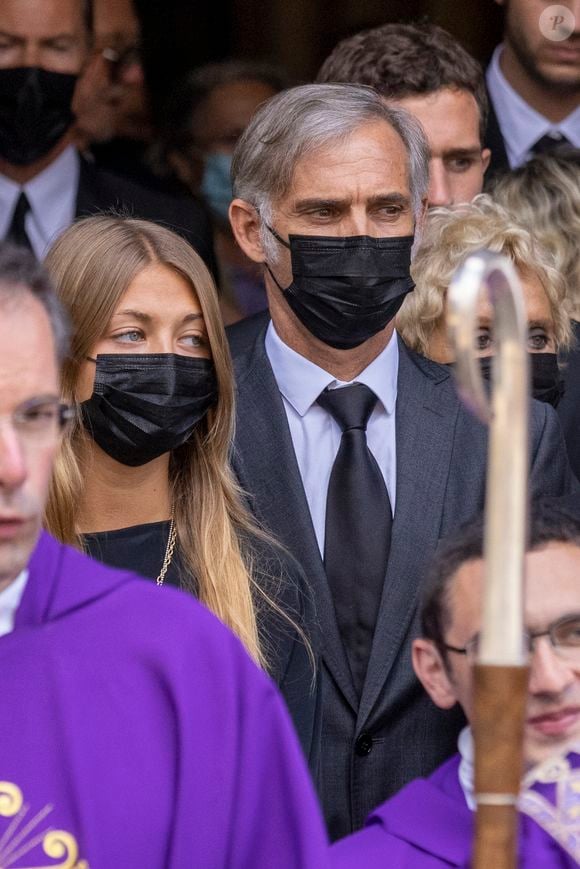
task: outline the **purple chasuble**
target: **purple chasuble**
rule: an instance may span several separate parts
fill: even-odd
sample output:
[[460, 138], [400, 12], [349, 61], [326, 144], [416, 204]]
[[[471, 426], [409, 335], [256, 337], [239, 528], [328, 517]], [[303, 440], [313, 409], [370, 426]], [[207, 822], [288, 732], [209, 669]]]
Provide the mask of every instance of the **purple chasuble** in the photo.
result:
[[327, 844], [318, 806], [287, 712], [272, 682], [254, 666], [235, 637], [190, 596], [169, 588], [160, 589], [130, 574], [109, 569], [43, 534], [31, 559], [28, 580], [12, 633], [0, 637], [0, 869], [203, 869], [291, 867], [313, 869], [326, 866]]
[[[471, 861], [474, 815], [468, 807], [458, 777], [460, 757], [456, 755], [444, 764], [428, 780], [420, 779], [413, 781], [369, 816], [366, 827], [361, 831], [338, 842], [330, 849], [332, 869], [435, 869], [450, 867], [468, 869]], [[529, 816], [521, 814], [520, 821], [518, 866], [522, 869], [572, 869], [580, 864], [561, 845]], [[534, 785], [533, 791], [547, 801], [551, 785]]]

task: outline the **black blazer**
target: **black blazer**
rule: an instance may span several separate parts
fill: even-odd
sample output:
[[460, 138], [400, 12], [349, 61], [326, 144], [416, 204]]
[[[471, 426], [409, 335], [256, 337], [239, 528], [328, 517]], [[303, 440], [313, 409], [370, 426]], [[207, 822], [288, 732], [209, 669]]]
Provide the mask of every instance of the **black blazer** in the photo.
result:
[[158, 191], [143, 187], [124, 177], [110, 173], [81, 156], [80, 173], [76, 204], [76, 217], [86, 216], [113, 209], [119, 210], [132, 216], [162, 224], [174, 230], [184, 237], [200, 255], [215, 276], [217, 271], [213, 245], [212, 229], [209, 218], [203, 206], [196, 199], [167, 195]]
[[490, 94], [488, 91], [489, 109], [489, 115], [484, 140], [484, 147], [491, 149], [491, 157], [490, 164], [486, 172], [485, 177], [486, 183], [494, 179], [494, 177], [510, 170], [505, 144]]
[[[465, 719], [457, 708], [446, 713], [435, 707], [414, 677], [410, 657], [411, 640], [418, 634], [417, 605], [422, 579], [439, 539], [478, 513], [483, 507], [487, 450], [487, 430], [460, 405], [449, 370], [408, 350], [401, 341], [396, 412], [397, 494], [390, 555], [368, 668], [360, 702], [356, 696], [335, 616], [333, 602], [317, 543], [281, 397], [263, 343], [269, 317], [266, 312], [230, 328], [229, 333], [237, 381], [237, 424], [234, 465], [242, 486], [250, 495], [254, 512], [299, 560], [313, 589], [321, 635], [323, 712], [319, 791], [332, 838], [338, 838], [361, 826], [369, 812], [409, 781], [428, 774], [456, 749], [456, 737]], [[551, 407], [534, 402], [531, 423], [532, 491], [552, 495], [567, 494], [575, 489], [556, 415]]]
[[573, 471], [577, 478], [580, 479], [580, 323], [573, 320], [574, 340], [573, 346], [563, 358], [564, 368], [563, 372], [565, 385], [565, 391], [557, 409], [567, 446], [570, 463]]
[[[315, 609], [314, 597], [301, 566], [291, 554], [278, 546], [253, 538], [246, 546], [251, 550], [255, 580], [290, 620], [266, 605], [258, 591], [255, 596], [260, 637], [268, 659], [269, 673], [278, 686], [287, 706], [312, 775], [316, 779], [319, 773], [322, 711], [321, 684], [317, 651]], [[309, 638], [313, 638], [309, 656], [306, 644]], [[294, 630], [297, 625], [304, 633]]]

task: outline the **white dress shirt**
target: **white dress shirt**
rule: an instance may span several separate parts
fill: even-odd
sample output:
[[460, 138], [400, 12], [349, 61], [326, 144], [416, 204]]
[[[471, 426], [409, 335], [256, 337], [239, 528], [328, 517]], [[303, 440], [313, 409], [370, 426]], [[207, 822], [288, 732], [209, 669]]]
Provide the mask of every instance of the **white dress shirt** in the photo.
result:
[[[266, 333], [265, 346], [283, 401], [288, 420], [292, 440], [309, 507], [320, 552], [324, 553], [326, 502], [331, 470], [339, 448], [342, 434], [340, 427], [328, 412], [315, 402], [325, 388], [339, 388], [350, 384], [337, 380], [330, 374], [290, 348], [279, 337], [271, 322]], [[396, 471], [395, 412], [399, 354], [396, 332], [380, 355], [352, 382], [366, 384], [379, 398], [367, 424], [367, 443], [384, 477], [393, 513], [395, 509]]]
[[486, 74], [487, 86], [505, 144], [510, 167], [514, 168], [526, 162], [531, 157], [531, 147], [547, 133], [561, 133], [575, 148], [580, 148], [580, 105], [560, 123], [553, 123], [535, 110], [516, 92], [506, 79], [501, 70], [499, 61], [503, 46], [499, 45], [495, 50]]
[[20, 603], [26, 584], [28, 577], [28, 571], [24, 570], [19, 574], [17, 578], [0, 593], [0, 637], [13, 631], [15, 613]]
[[36, 257], [41, 261], [54, 239], [74, 221], [80, 169], [80, 160], [77, 150], [71, 145], [63, 151], [55, 161], [23, 186], [0, 174], [0, 239], [4, 239], [8, 232], [16, 204], [21, 192], [24, 191], [30, 204], [30, 209], [25, 220], [25, 229]]

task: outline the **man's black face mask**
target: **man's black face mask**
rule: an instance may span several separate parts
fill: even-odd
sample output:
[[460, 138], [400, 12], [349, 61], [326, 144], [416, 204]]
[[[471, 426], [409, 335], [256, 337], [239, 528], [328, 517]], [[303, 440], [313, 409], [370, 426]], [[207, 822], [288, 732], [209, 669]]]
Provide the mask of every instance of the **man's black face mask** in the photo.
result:
[[395, 317], [405, 297], [415, 287], [410, 274], [411, 252], [414, 236], [375, 238], [367, 236], [337, 237], [290, 235], [288, 244], [272, 227], [266, 226], [276, 239], [291, 251], [292, 283], [286, 288], [282, 288], [267, 263], [269, 273], [295, 315], [311, 334], [329, 346], [339, 349], [350, 349], [360, 345], [379, 332]]
[[77, 79], [76, 75], [50, 71], [36, 67], [0, 68], [0, 157], [14, 165], [24, 166], [29, 165], [46, 156], [59, 141], [73, 123], [72, 101]]

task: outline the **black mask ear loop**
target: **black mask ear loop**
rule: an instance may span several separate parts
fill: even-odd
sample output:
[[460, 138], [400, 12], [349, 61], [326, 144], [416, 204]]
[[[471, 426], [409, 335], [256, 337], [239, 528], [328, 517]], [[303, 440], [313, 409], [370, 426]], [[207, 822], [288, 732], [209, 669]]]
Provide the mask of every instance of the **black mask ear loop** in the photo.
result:
[[[292, 249], [291, 248], [290, 244], [281, 237], [274, 228], [264, 221], [264, 224], [269, 231], [279, 243], [280, 243], [288, 249]], [[264, 262], [265, 267], [277, 287], [281, 293], [285, 292], [284, 288], [280, 284], [273, 272], [267, 261]]]

